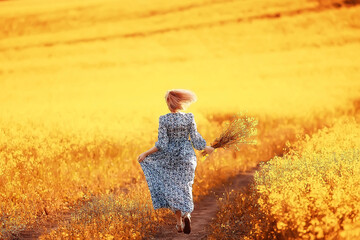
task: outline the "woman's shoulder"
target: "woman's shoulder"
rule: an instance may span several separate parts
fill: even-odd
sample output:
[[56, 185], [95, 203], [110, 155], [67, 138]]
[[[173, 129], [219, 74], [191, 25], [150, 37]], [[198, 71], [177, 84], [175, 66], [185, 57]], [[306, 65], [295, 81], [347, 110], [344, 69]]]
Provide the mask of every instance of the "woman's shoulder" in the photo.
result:
[[186, 116], [191, 119], [192, 119], [194, 118], [194, 114], [190, 112], [186, 113]]
[[[193, 113], [189, 112], [188, 113], [182, 112], [179, 112], [175, 113], [175, 115], [179, 114], [182, 115], [193, 116]], [[167, 113], [159, 116], [161, 117], [170, 116], [170, 115], [174, 115], [174, 113]]]
[[182, 113], [170, 113], [164, 114], [159, 116], [159, 120], [162, 121], [160, 120], [165, 121], [168, 119], [168, 120], [170, 119], [177, 118], [181, 117], [180, 118], [184, 117], [188, 119], [193, 119], [194, 117], [193, 113], [190, 112], [186, 113], [180, 112]]

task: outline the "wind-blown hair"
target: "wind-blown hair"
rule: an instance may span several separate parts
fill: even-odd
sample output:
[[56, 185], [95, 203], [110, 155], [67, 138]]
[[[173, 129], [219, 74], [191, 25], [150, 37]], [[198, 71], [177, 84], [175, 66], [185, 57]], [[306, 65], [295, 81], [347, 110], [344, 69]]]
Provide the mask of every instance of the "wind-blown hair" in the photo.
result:
[[197, 97], [194, 92], [188, 90], [182, 89], [173, 89], [167, 91], [165, 97], [168, 107], [171, 112], [176, 112], [179, 110], [184, 110], [192, 103], [196, 101], [197, 101]]

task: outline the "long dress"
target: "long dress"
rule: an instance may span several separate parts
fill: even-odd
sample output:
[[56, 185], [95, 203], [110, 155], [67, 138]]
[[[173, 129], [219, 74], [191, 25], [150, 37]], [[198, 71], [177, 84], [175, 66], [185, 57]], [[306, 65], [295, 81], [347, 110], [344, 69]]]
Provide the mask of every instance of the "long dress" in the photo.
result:
[[176, 210], [180, 210], [183, 217], [186, 213], [191, 213], [194, 209], [192, 190], [192, 186], [194, 182], [195, 172], [197, 164], [197, 160], [194, 149], [201, 150], [205, 149], [206, 142], [197, 129], [193, 114], [189, 113], [176, 112], [159, 116], [158, 141], [154, 144], [158, 149], [158, 151], [148, 155], [140, 164], [143, 171], [150, 191], [153, 207], [155, 210], [161, 208], [168, 208], [175, 213]]

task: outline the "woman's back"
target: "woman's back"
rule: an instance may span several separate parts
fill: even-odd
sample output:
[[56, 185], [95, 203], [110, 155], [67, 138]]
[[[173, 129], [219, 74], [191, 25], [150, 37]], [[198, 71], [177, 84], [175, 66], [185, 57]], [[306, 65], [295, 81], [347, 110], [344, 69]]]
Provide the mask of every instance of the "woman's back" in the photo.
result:
[[190, 113], [184, 113], [179, 112], [175, 113], [169, 113], [165, 115], [163, 115], [164, 121], [164, 127], [166, 128], [169, 141], [184, 140], [190, 139], [189, 138], [190, 129], [191, 123], [191, 118]]
[[175, 148], [184, 147], [192, 145], [186, 145], [187, 142], [190, 143], [189, 138], [190, 134], [191, 142], [195, 149], [202, 150], [206, 147], [206, 141], [202, 137], [197, 131], [196, 125], [193, 113], [187, 113], [177, 112], [175, 113], [170, 113], [160, 116], [159, 121], [159, 129], [158, 140], [154, 145], [161, 150], [167, 151], [172, 150], [173, 153]]

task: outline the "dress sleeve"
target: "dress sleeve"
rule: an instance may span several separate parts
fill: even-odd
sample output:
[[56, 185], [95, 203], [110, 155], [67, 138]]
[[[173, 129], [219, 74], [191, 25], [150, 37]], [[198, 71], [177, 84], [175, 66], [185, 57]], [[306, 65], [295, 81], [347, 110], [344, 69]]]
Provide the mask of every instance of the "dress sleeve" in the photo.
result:
[[167, 131], [166, 127], [164, 123], [164, 120], [160, 115], [159, 120], [158, 135], [158, 139], [155, 145], [159, 150], [165, 150], [168, 144], [168, 138]]
[[191, 113], [190, 112], [191, 120], [190, 129], [190, 133], [191, 141], [195, 149], [200, 150], [204, 150], [206, 146], [206, 142], [199, 132], [197, 131], [197, 127], [194, 119], [194, 115]]

